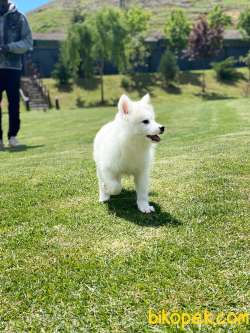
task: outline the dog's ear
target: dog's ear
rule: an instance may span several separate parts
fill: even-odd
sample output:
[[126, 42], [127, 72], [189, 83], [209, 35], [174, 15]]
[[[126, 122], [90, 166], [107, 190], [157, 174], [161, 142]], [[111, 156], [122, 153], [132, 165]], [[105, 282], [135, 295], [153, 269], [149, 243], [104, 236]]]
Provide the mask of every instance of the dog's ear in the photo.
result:
[[147, 94], [140, 100], [145, 104], [151, 104], [151, 99], [149, 94]]
[[118, 104], [118, 108], [119, 112], [120, 112], [126, 115], [127, 114], [129, 113], [131, 100], [130, 100], [128, 96], [124, 95], [122, 95], [120, 99]]

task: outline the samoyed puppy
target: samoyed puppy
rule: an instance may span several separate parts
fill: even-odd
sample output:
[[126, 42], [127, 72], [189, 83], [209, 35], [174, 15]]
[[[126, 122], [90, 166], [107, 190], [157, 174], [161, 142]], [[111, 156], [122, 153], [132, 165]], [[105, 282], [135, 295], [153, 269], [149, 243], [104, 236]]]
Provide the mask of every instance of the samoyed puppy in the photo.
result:
[[149, 204], [148, 196], [149, 178], [150, 168], [154, 153], [154, 144], [160, 142], [160, 135], [165, 131], [165, 127], [155, 121], [155, 116], [153, 107], [151, 103], [149, 93], [139, 101], [133, 101], [124, 94], [120, 99], [118, 105], [118, 111], [113, 121], [103, 126], [97, 134], [94, 141], [94, 158], [96, 165], [99, 184], [99, 201], [104, 202], [108, 201], [112, 195], [117, 195], [122, 191], [121, 178], [124, 175], [133, 175], [137, 194], [137, 205], [139, 210], [144, 213], [149, 213], [154, 211], [154, 207]]

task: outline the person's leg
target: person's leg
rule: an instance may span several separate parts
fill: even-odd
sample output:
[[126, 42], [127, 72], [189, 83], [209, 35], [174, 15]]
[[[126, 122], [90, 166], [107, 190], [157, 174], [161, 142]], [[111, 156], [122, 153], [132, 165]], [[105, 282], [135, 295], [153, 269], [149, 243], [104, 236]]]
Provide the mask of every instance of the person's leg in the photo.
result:
[[21, 71], [15, 70], [8, 70], [6, 85], [6, 91], [8, 99], [9, 120], [9, 124], [8, 139], [12, 137], [16, 137], [19, 131], [20, 127], [20, 96], [19, 92], [20, 86]]
[[2, 103], [1, 105], [2, 101], [2, 93], [0, 90], [0, 141], [4, 140], [3, 139], [2, 122]]
[[3, 139], [2, 122], [2, 94], [4, 90], [4, 84], [6, 80], [5, 75], [5, 71], [2, 69], [0, 69], [0, 138], [1, 142]]

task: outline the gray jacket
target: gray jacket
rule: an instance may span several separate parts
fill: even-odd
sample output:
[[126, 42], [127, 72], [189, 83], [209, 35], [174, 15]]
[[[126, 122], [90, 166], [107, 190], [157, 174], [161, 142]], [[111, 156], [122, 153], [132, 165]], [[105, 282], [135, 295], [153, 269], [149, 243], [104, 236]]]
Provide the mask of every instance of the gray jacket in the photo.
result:
[[29, 25], [25, 16], [17, 10], [14, 4], [10, 3], [9, 10], [4, 15], [0, 16], [0, 45], [7, 45], [10, 51], [4, 54], [0, 52], [0, 69], [13, 69], [22, 70], [22, 55], [27, 52], [32, 50], [33, 46], [33, 43], [31, 31]]

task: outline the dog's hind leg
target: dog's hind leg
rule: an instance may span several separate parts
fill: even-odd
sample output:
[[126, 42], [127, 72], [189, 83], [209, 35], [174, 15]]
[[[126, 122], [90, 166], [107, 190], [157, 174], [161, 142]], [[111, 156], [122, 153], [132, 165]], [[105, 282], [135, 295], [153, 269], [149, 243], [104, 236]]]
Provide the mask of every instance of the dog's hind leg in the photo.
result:
[[110, 195], [117, 195], [121, 193], [122, 188], [121, 181], [121, 177], [117, 175], [115, 175], [111, 172], [107, 170], [106, 169], [103, 173], [103, 179], [105, 192], [109, 194]]
[[148, 200], [148, 196], [149, 176], [149, 172], [148, 170], [144, 170], [136, 175], [135, 176], [135, 181], [137, 196], [137, 205], [139, 210], [144, 213], [150, 213], [155, 211], [153, 206], [150, 206]]
[[119, 179], [114, 179], [114, 177], [111, 181], [111, 179], [107, 180], [107, 178], [104, 183], [104, 187], [106, 192], [110, 195], [119, 195], [121, 192], [122, 188], [121, 183]]
[[112, 180], [114, 181], [110, 182], [106, 185], [103, 185], [107, 188], [107, 192], [111, 195], [119, 195], [121, 192], [122, 188], [121, 183], [117, 180]]

